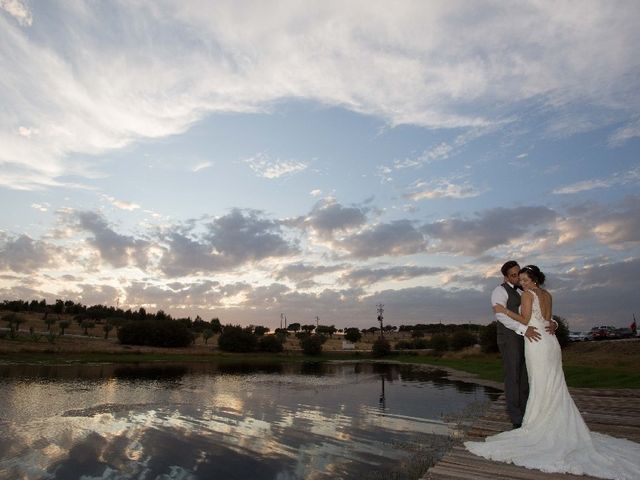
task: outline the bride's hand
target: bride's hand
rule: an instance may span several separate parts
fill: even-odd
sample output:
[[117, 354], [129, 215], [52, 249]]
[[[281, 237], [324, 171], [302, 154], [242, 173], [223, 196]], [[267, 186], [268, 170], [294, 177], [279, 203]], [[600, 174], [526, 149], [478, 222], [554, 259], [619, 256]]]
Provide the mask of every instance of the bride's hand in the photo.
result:
[[507, 309], [503, 306], [499, 304], [495, 304], [494, 306], [493, 304], [493, 309], [494, 313], [506, 313], [507, 311]]

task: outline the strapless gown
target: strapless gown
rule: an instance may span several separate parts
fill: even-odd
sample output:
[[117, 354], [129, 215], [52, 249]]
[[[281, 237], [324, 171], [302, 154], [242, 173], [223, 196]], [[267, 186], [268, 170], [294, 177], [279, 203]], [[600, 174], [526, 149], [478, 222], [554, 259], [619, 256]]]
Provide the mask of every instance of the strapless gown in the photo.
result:
[[470, 452], [488, 459], [509, 463], [546, 472], [567, 473], [592, 476], [605, 479], [640, 480], [640, 444], [631, 441], [589, 431], [568, 390], [562, 368], [561, 350], [556, 337], [546, 332], [538, 298], [534, 292], [534, 298], [530, 325], [535, 326], [543, 337], [539, 342], [525, 342], [525, 358], [529, 377], [530, 391], [522, 427], [489, 437], [482, 442], [465, 442], [465, 446]]

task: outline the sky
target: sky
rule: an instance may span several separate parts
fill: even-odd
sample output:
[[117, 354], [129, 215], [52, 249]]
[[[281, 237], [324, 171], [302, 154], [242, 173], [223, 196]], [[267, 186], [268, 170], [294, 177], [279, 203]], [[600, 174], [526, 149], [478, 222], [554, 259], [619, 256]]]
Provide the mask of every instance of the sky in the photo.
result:
[[635, 1], [349, 1], [52, 1], [0, 0], [0, 300], [56, 299], [166, 312], [177, 317], [219, 318], [223, 324], [280, 326], [281, 321], [364, 327], [377, 325], [376, 306], [383, 303], [385, 324], [491, 322], [490, 291], [501, 282], [500, 265], [510, 259], [542, 268], [554, 300], [554, 313], [567, 319], [572, 330], [586, 330], [596, 325], [628, 326], [640, 310], [640, 59], [640, 3]]

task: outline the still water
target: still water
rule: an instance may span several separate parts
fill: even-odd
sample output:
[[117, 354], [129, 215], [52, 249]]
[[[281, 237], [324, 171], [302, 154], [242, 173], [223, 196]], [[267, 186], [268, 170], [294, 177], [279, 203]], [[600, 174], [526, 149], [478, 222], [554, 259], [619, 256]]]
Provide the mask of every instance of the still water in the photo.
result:
[[479, 385], [450, 381], [443, 372], [407, 365], [358, 363], [327, 364], [243, 365], [188, 364], [180, 365], [82, 365], [64, 366], [0, 365], [0, 479], [239, 479], [264, 480], [409, 478], [411, 469], [452, 435], [453, 424], [443, 421], [443, 416], [462, 411], [471, 404], [495, 398], [496, 392]]

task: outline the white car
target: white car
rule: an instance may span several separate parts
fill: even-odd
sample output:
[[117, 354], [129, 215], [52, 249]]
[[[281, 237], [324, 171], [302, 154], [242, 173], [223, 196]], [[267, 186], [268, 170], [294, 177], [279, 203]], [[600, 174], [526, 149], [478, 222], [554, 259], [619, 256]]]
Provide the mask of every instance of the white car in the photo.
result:
[[569, 332], [569, 341], [575, 342], [576, 341], [584, 341], [588, 340], [588, 336], [586, 333], [582, 332]]

